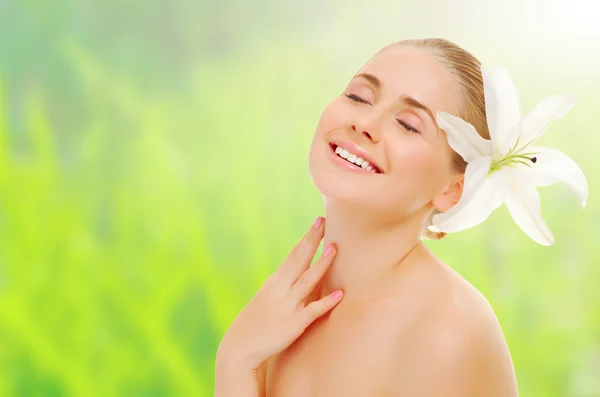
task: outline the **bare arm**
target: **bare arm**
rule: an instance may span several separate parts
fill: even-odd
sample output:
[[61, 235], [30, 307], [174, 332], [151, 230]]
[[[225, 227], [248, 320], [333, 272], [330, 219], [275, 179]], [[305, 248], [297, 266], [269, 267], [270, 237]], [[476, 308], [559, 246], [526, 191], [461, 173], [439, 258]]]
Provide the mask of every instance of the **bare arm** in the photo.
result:
[[249, 368], [237, 365], [233, 360], [223, 357], [217, 356], [215, 371], [215, 397], [262, 397], [259, 376]]
[[266, 376], [268, 360], [259, 368], [258, 373], [259, 393], [259, 397], [266, 397]]

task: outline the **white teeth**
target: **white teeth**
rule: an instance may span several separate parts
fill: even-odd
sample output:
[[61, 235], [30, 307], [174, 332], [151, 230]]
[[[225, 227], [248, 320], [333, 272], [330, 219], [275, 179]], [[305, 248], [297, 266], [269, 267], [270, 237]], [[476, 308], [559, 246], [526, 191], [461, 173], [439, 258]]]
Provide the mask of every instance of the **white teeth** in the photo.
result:
[[355, 164], [372, 173], [378, 173], [374, 169], [369, 162], [358, 156], [338, 146], [334, 149], [336, 154], [350, 162]]

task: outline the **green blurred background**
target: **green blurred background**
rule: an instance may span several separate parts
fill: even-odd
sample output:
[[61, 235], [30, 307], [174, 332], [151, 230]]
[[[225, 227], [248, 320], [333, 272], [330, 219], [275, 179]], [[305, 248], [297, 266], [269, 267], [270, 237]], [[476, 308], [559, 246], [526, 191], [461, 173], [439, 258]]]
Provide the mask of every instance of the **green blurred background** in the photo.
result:
[[212, 396], [214, 357], [220, 339], [233, 319], [322, 211], [322, 202], [308, 175], [307, 158], [311, 137], [324, 106], [343, 89], [352, 75], [383, 45], [410, 37], [445, 37], [475, 54], [486, 65], [500, 64], [509, 70], [521, 94], [523, 111], [529, 111], [537, 101], [553, 94], [578, 94], [581, 100], [565, 118], [553, 123], [539, 145], [560, 148], [580, 164], [590, 183], [590, 198], [583, 212], [565, 186], [541, 188], [543, 213], [558, 242], [552, 247], [538, 246], [518, 229], [503, 206], [483, 225], [427, 245], [486, 295], [495, 309], [508, 339], [522, 396], [600, 396], [600, 269], [599, 132], [596, 118], [600, 109], [600, 3], [594, 0], [566, 1], [380, 1], [372, 3], [339, 0], [290, 2], [267, 1], [123, 1], [57, 0], [52, 2], [0, 0], [0, 396]]

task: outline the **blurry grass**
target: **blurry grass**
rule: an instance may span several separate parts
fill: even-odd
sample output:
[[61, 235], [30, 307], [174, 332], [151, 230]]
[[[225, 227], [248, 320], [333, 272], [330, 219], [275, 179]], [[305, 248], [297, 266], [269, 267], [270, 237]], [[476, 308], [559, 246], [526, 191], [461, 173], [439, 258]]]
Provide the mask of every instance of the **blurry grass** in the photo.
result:
[[[214, 60], [199, 66], [187, 92], [172, 97], [144, 96], [123, 77], [114, 74], [73, 42], [65, 42], [63, 49], [81, 86], [86, 123], [75, 141], [66, 141], [48, 115], [50, 98], [32, 89], [25, 98], [27, 150], [16, 151], [9, 138], [16, 133], [7, 130], [5, 102], [0, 105], [0, 395], [207, 396], [212, 394], [214, 354], [223, 332], [270, 272], [274, 270], [323, 207], [307, 171], [308, 146], [322, 108], [348, 78], [320, 58], [289, 41], [262, 53]], [[596, 370], [600, 351], [600, 294], [596, 286], [600, 254], [596, 248], [600, 210], [593, 171], [600, 165], [596, 156], [582, 157], [586, 147], [576, 146], [569, 154], [580, 162], [591, 182], [589, 207], [582, 213], [565, 188], [542, 189], [544, 214], [558, 241], [554, 248], [538, 247], [519, 231], [505, 210], [498, 211], [482, 226], [427, 245], [487, 295], [499, 317], [513, 355], [522, 396], [591, 396], [600, 391]], [[573, 116], [571, 121], [581, 129], [590, 124], [590, 118]]]
[[[12, 338], [13, 349], [3, 356], [3, 368], [11, 368], [12, 375], [3, 371], [8, 395], [31, 395], [32, 379], [43, 375], [52, 378], [54, 386], [39, 385], [42, 396], [52, 387], [69, 395], [146, 395], [150, 394], [209, 395], [212, 348], [217, 339], [208, 315], [211, 301], [203, 295], [216, 283], [207, 263], [200, 212], [181, 188], [181, 178], [171, 156], [164, 116], [156, 104], [131, 95], [126, 86], [102, 75], [80, 54], [72, 54], [83, 75], [97, 84], [107, 83], [104, 93], [97, 85], [95, 92], [109, 96], [97, 102], [98, 117], [92, 118], [89, 130], [84, 132], [81, 144], [83, 151], [69, 164], [58, 165], [56, 136], [45, 117], [40, 97], [32, 92], [27, 104], [29, 152], [21, 158], [14, 157], [4, 148], [2, 215], [3, 220], [1, 326]], [[101, 106], [115, 104], [133, 130], [117, 132], [102, 124], [111, 117]], [[181, 321], [182, 307], [195, 314], [196, 321]], [[24, 359], [24, 365], [15, 367], [13, 363]], [[196, 338], [203, 334], [206, 338], [199, 342]], [[178, 257], [185, 257], [183, 261], [172, 262]]]

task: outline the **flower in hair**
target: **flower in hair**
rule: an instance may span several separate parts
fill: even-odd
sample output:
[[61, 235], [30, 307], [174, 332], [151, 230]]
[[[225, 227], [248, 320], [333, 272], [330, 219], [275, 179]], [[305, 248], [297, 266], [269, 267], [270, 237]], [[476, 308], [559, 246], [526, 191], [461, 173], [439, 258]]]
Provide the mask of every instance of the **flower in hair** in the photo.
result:
[[521, 116], [518, 94], [514, 85], [507, 72], [502, 67], [486, 67], [482, 69], [487, 120], [491, 140], [483, 139], [470, 123], [444, 112], [437, 112], [437, 124], [446, 132], [449, 145], [467, 162], [462, 196], [455, 206], [443, 213], [436, 214], [432, 220], [432, 226], [439, 231], [454, 232], [476, 226], [488, 218], [492, 211], [505, 203], [516, 224], [537, 243], [544, 245], [553, 245], [554, 237], [542, 218], [540, 200], [536, 187], [564, 183], [575, 193], [581, 206], [585, 206], [588, 194], [588, 184], [580, 167], [566, 155], [555, 149], [531, 146], [545, 131], [550, 121], [563, 117], [572, 107], [578, 98], [573, 96], [552, 96], [539, 102], [526, 117]]

